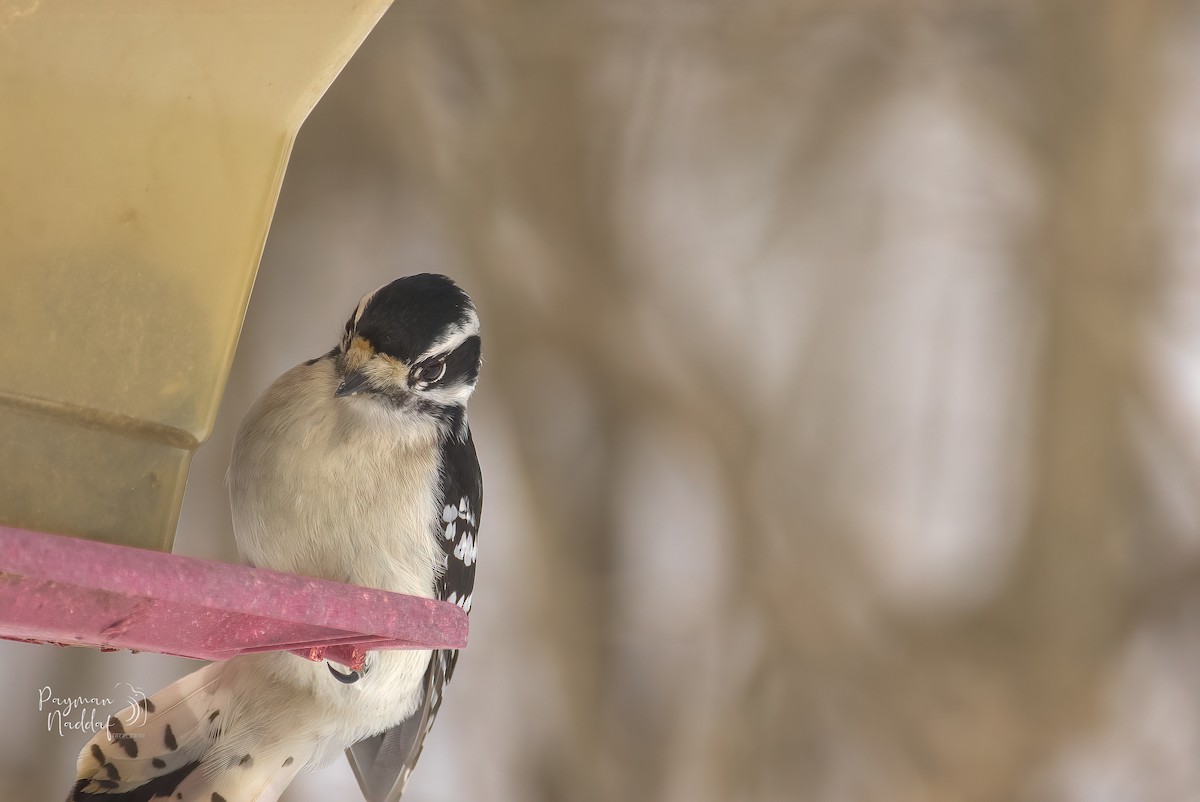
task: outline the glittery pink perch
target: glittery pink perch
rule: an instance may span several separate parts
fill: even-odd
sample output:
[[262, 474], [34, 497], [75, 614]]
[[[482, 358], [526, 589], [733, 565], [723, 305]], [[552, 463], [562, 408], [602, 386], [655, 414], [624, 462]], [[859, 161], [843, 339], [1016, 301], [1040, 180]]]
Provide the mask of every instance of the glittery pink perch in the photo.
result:
[[361, 670], [367, 649], [458, 649], [466, 646], [468, 622], [465, 612], [455, 604], [255, 568], [0, 526], [0, 639], [155, 652], [205, 660], [222, 660], [245, 653], [287, 650], [311, 660], [329, 659]]

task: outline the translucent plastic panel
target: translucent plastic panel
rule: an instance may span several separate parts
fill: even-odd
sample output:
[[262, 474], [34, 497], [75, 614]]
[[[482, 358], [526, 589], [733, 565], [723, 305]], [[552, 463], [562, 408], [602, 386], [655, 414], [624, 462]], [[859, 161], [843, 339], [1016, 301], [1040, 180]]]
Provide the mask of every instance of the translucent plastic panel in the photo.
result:
[[191, 453], [210, 433], [292, 142], [301, 122], [388, 5], [387, 0], [232, 0], [134, 0], [0, 0], [0, 523], [165, 549], [170, 547]]

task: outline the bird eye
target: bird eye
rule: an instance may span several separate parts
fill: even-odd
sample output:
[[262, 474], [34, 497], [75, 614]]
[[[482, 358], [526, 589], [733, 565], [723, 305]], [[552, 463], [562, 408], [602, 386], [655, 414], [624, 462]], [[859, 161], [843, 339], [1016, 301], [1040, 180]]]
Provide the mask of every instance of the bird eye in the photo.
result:
[[446, 372], [446, 363], [444, 359], [439, 359], [418, 368], [413, 377], [416, 381], [431, 385], [441, 380], [444, 376]]

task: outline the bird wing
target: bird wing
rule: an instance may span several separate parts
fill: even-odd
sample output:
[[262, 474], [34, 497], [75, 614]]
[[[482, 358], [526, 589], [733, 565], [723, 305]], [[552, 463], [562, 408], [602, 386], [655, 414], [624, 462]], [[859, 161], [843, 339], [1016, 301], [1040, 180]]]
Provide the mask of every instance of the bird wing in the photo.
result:
[[[470, 429], [463, 423], [463, 437], [449, 439], [443, 446], [441, 462], [442, 478], [439, 510], [440, 542], [443, 552], [443, 569], [435, 583], [435, 596], [441, 600], [457, 604], [469, 613], [472, 603], [478, 530], [482, 509], [482, 479]], [[451, 678], [458, 658], [458, 650], [438, 650], [433, 653], [424, 677], [421, 702], [414, 713], [396, 726], [358, 742], [346, 751], [365, 798], [370, 802], [394, 802], [399, 799], [423, 748], [423, 744], [440, 708], [444, 688]]]

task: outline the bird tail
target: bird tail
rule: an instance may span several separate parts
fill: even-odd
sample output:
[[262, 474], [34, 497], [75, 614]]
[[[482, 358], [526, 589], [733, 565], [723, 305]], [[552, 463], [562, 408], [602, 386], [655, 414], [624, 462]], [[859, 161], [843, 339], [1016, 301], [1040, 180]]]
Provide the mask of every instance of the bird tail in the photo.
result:
[[229, 662], [213, 663], [179, 680], [148, 699], [142, 699], [109, 719], [106, 726], [83, 747], [77, 762], [77, 780], [66, 802], [132, 802], [159, 798], [183, 802], [275, 802], [308, 758], [293, 754], [286, 760], [254, 760], [249, 753], [233, 760], [221, 759], [222, 709], [229, 710], [234, 690]]

